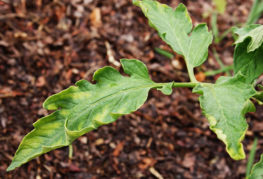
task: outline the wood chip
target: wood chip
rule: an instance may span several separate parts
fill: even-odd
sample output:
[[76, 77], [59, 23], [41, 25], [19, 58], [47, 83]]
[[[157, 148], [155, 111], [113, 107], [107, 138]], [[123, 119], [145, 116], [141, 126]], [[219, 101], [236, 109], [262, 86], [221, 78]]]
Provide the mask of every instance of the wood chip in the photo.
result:
[[150, 167], [149, 170], [156, 178], [160, 179], [164, 179], [162, 175], [156, 170], [154, 169], [156, 168]]
[[105, 47], [106, 45], [108, 59], [110, 63], [118, 67], [120, 67], [120, 63], [116, 60], [115, 59], [113, 55], [113, 53], [111, 49], [111, 47], [108, 41], [105, 41]]

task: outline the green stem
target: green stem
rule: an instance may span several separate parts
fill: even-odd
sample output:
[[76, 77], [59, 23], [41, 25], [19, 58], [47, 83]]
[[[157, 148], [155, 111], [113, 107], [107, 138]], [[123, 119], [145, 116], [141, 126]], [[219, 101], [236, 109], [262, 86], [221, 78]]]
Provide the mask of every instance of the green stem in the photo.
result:
[[[174, 55], [173, 57], [173, 54], [167, 51], [160, 48], [155, 48], [154, 50], [158, 53], [170, 59], [173, 59]], [[191, 82], [197, 82], [197, 81], [194, 74], [194, 70], [190, 65], [186, 64], [189, 76]]]
[[198, 82], [195, 77], [194, 72], [194, 68], [190, 65], [187, 63], [187, 60], [184, 61], [186, 61], [186, 65], [189, 77], [191, 82], [194, 83], [198, 83]]
[[213, 41], [217, 44], [219, 44], [229, 33], [230, 32], [232, 31], [232, 28], [230, 28], [226, 30], [220, 35], [219, 32], [217, 22], [217, 16], [218, 16], [216, 12], [212, 14], [211, 18], [211, 22], [212, 30], [214, 37], [215, 40]]
[[262, 12], [261, 13], [262, 9], [262, 1], [258, 0], [254, 0], [253, 3], [252, 7], [250, 11], [250, 13], [246, 22], [246, 25], [250, 25], [256, 22], [260, 16]]
[[155, 52], [159, 53], [159, 54], [164, 56], [170, 59], [173, 59], [174, 55], [171, 53], [163, 49], [159, 48], [154, 48]]
[[71, 143], [69, 146], [69, 159], [72, 159], [73, 153], [73, 148]]
[[[173, 59], [174, 55], [173, 57], [173, 54], [167, 51], [160, 48], [155, 48], [154, 50], [158, 53], [170, 59]], [[189, 76], [191, 82], [197, 82], [197, 81], [194, 74], [194, 69], [188, 64], [186, 64]]]
[[174, 82], [173, 84], [173, 88], [180, 87], [184, 87], [193, 88], [197, 85], [200, 83], [188, 82], [189, 83], [180, 82], [182, 83], [178, 82]]
[[219, 35], [217, 23], [217, 12], [213, 12], [215, 13], [212, 13], [211, 20], [212, 31], [215, 39], [215, 42], [218, 43], [219, 42], [218, 37]]
[[[230, 70], [232, 69], [230, 68], [231, 69], [227, 68], [226, 68], [219, 56], [215, 48], [211, 49], [213, 50], [213, 53], [215, 58], [217, 62], [220, 66], [220, 69], [219, 70], [226, 72], [226, 73], [229, 77], [231, 75], [229, 71]], [[219, 73], [221, 73], [220, 71]]]
[[249, 154], [249, 155], [246, 171], [246, 177], [247, 179], [250, 174], [252, 166], [254, 162], [256, 150], [257, 146], [258, 140], [259, 139], [255, 138], [253, 144], [253, 145]]
[[217, 43], [218, 43], [222, 41], [232, 30], [232, 28], [230, 28], [226, 30], [219, 36], [218, 36], [216, 44]]
[[197, 83], [197, 81], [194, 74], [194, 69], [192, 68], [187, 70], [189, 71], [188, 72], [190, 80], [192, 83]]
[[215, 48], [211, 49], [213, 50], [213, 53], [215, 58], [217, 62], [220, 66], [220, 68], [226, 67], [225, 66], [219, 56]]
[[[172, 87], [174, 88], [181, 87], [193, 88], [199, 84], [201, 83], [195, 82], [174, 82]], [[159, 84], [155, 87], [158, 87], [156, 88], [161, 87], [167, 84], [168, 83], [156, 83]]]
[[226, 66], [218, 70], [208, 71], [204, 73], [206, 76], [212, 76], [225, 72], [227, 72], [233, 69], [233, 65], [229, 65], [231, 66]]

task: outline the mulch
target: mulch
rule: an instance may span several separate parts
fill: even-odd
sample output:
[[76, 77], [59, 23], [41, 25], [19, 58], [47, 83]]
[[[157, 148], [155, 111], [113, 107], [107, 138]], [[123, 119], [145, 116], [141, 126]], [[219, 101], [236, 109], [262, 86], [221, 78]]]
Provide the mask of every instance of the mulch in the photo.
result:
[[[147, 102], [137, 111], [132, 114], [124, 116], [112, 124], [104, 126], [81, 137], [73, 143], [74, 154], [72, 159], [68, 159], [68, 147], [49, 152], [9, 173], [5, 172], [23, 136], [33, 129], [32, 123], [50, 112], [42, 108], [42, 103], [47, 97], [64, 89], [81, 79], [92, 81], [92, 75], [99, 68], [109, 65], [119, 69], [119, 58], [134, 58], [139, 59], [145, 63], [153, 80], [157, 82], [177, 81], [182, 82], [188, 81], [187, 71], [181, 56], [174, 54], [175, 59], [171, 60], [153, 51], [157, 47], [172, 51], [165, 43], [160, 40], [156, 31], [149, 27], [146, 19], [138, 8], [132, 5], [131, 1], [119, 0], [38, 0], [34, 1], [18, 0], [0, 0], [0, 152], [0, 178], [93, 178], [153, 178], [164, 179], [172, 178], [244, 178], [247, 160], [233, 161], [226, 152], [224, 145], [209, 128], [208, 122], [202, 114], [198, 102], [198, 96], [185, 88], [175, 89], [171, 96], [165, 96], [161, 92], [154, 90], [150, 92]], [[203, 72], [207, 70], [218, 69], [219, 67], [212, 52], [212, 47], [216, 49], [225, 64], [231, 64], [233, 60], [233, 39], [230, 33], [223, 41], [210, 47], [208, 62], [196, 69], [199, 79], [213, 82], [222, 74], [204, 79]], [[222, 32], [234, 25], [245, 22], [253, 0], [228, 0], [227, 11], [218, 18], [219, 31]], [[263, 151], [261, 147], [263, 143], [263, 107], [257, 106], [257, 113], [251, 113], [247, 115], [247, 120], [250, 126], [244, 141], [245, 150], [248, 154], [255, 137], [260, 138], [256, 157], [257, 161]], [[182, 1], [188, 8], [195, 25], [205, 21], [211, 29], [209, 12], [214, 8], [210, 0], [182, 0], [166, 1], [162, 2], [175, 7]], [[262, 18], [259, 23], [263, 23]]]

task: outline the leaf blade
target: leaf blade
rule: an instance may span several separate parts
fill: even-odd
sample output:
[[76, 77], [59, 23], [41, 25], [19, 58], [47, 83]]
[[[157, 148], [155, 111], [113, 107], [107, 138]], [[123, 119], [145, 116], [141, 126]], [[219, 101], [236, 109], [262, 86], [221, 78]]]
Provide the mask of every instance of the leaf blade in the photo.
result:
[[263, 26], [261, 25], [252, 25], [239, 29], [235, 29], [235, 33], [239, 35], [239, 37], [236, 42], [235, 41], [236, 46], [234, 54], [234, 73], [236, 74], [240, 72], [245, 75], [247, 79], [247, 83], [251, 83], [263, 73], [263, 62], [262, 58], [263, 54]]
[[[184, 56], [187, 63], [190, 69], [198, 66], [202, 64], [206, 60], [208, 53], [208, 47], [212, 41], [212, 33], [208, 32], [208, 28], [205, 24], [201, 24], [193, 29], [191, 19], [186, 8], [183, 4], [179, 4], [175, 10], [168, 6], [164, 4], [158, 3], [157, 1], [147, 0], [138, 0], [134, 1], [134, 4], [140, 7], [145, 15], [149, 19], [149, 24], [155, 28], [158, 32], [160, 37], [177, 53]], [[188, 35], [192, 32], [191, 36]]]
[[[13, 159], [12, 162], [7, 169], [7, 171], [10, 171], [14, 169], [24, 163], [38, 156], [51, 150], [52, 149], [47, 148], [49, 142], [53, 142], [52, 146], [48, 146], [54, 149], [68, 145], [67, 144], [66, 140], [66, 136], [61, 129], [65, 128], [64, 127], [64, 121], [61, 117], [60, 111], [57, 111], [45, 117], [40, 119], [34, 124], [35, 128], [23, 138], [21, 144], [16, 152], [16, 154]], [[38, 124], [44, 123], [42, 122], [46, 122], [46, 126], [42, 127]], [[39, 147], [38, 143], [41, 142], [46, 145]], [[30, 156], [28, 157], [16, 157], [18, 156]], [[49, 131], [48, 135], [45, 131]], [[30, 150], [30, 148], [32, 149], [34, 150]]]
[[239, 35], [238, 39], [236, 40], [235, 44], [237, 44], [241, 43], [245, 41], [245, 39], [250, 38], [251, 40], [247, 47], [247, 52], [251, 52], [255, 50], [261, 46], [263, 42], [263, 25], [253, 24], [255, 25], [250, 25], [240, 29], [235, 29], [235, 33]]
[[253, 105], [249, 100], [255, 93], [253, 86], [245, 83], [245, 79], [243, 75], [239, 74], [239, 75], [232, 77], [220, 77], [216, 83], [217, 84], [201, 84], [194, 88], [193, 91], [195, 93], [202, 94], [199, 98], [200, 104], [203, 111], [208, 120], [210, 125], [210, 129], [215, 132], [218, 138], [225, 143], [226, 149], [229, 154], [233, 159], [238, 160], [243, 159], [245, 155], [241, 141], [242, 141], [245, 135], [247, 128], [247, 124], [244, 115], [248, 112], [254, 111], [255, 109]]
[[111, 67], [105, 67], [96, 71], [94, 75], [94, 79], [97, 83], [95, 85], [83, 80], [76, 83], [76, 86], [72, 86], [65, 90], [48, 98], [43, 105], [47, 110], [58, 110], [53, 113], [37, 121], [34, 125], [34, 130], [24, 137], [10, 165], [7, 170], [10, 171], [34, 158], [54, 149], [70, 145], [75, 139], [84, 134], [99, 127], [99, 126], [113, 122], [119, 117], [124, 114], [128, 114], [138, 109], [147, 99], [148, 93], [151, 88], [162, 88], [163, 86], [152, 81], [149, 76], [146, 66], [141, 62], [134, 59], [130, 60], [126, 59], [122, 59], [121, 61], [124, 71], [131, 77], [122, 76], [118, 71]]

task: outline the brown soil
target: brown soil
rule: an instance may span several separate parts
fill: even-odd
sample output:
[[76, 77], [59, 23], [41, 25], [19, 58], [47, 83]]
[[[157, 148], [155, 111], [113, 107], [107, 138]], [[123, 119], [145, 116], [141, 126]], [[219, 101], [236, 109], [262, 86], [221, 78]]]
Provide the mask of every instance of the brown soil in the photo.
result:
[[[148, 67], [152, 79], [158, 82], [175, 81], [185, 82], [189, 80], [181, 56], [175, 55], [176, 66], [171, 66], [171, 60], [155, 52], [153, 48], [158, 47], [170, 50], [160, 39], [155, 31], [148, 26], [146, 19], [138, 8], [132, 5], [131, 1], [121, 0], [66, 0], [62, 1], [40, 0], [33, 1], [19, 0], [0, 0], [0, 151], [0, 178], [99, 178], [156, 178], [161, 176], [166, 179], [171, 178], [208, 178], [244, 178], [247, 160], [233, 161], [226, 152], [224, 144], [216, 138], [215, 134], [209, 130], [208, 122], [201, 113], [197, 95], [191, 93], [190, 89], [183, 88], [174, 90], [172, 96], [166, 96], [155, 90], [150, 91], [148, 100], [142, 108], [133, 114], [122, 117], [114, 123], [100, 128], [81, 137], [73, 143], [74, 155], [72, 160], [68, 160], [68, 148], [59, 149], [48, 153], [36, 159], [9, 173], [5, 171], [23, 136], [33, 129], [32, 123], [49, 112], [42, 108], [42, 103], [47, 97], [64, 89], [81, 79], [91, 80], [93, 72], [102, 66], [109, 65], [116, 67], [109, 60], [107, 53], [110, 48], [114, 58], [118, 61], [122, 58], [134, 58], [142, 60]], [[245, 22], [251, 5], [251, 0], [229, 0], [226, 13], [220, 15], [218, 21], [219, 31], [222, 32], [234, 25]], [[210, 47], [209, 59], [202, 67], [195, 69], [199, 79], [204, 80], [202, 71], [220, 68], [212, 52], [212, 47], [217, 50], [225, 64], [231, 64], [233, 60], [233, 40], [230, 33], [223, 41]], [[210, 15], [204, 19], [205, 14], [213, 8], [210, 0], [182, 0], [166, 1], [161, 1], [174, 7], [181, 1], [186, 4], [195, 25], [204, 21], [210, 26]], [[247, 154], [255, 137], [259, 137], [259, 146], [263, 145], [263, 107], [257, 106], [257, 113], [251, 113], [247, 116], [247, 120], [250, 125], [244, 144]], [[213, 77], [206, 77], [206, 81], [214, 82], [219, 75]], [[256, 156], [258, 161], [259, 155], [263, 151], [260, 147]], [[105, 43], [109, 43], [111, 47], [107, 49]]]

